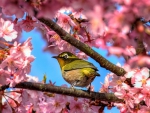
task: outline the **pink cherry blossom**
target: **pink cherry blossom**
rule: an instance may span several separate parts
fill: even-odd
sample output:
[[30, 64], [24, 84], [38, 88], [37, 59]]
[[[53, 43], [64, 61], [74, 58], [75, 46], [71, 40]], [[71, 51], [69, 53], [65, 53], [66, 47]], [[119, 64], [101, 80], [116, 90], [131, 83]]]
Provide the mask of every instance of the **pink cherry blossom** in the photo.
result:
[[11, 16], [15, 14], [16, 16], [20, 18], [23, 17], [24, 13], [24, 12], [20, 6], [20, 2], [23, 2], [20, 0], [13, 0], [7, 1], [3, 0], [1, 2], [3, 3], [1, 5], [3, 9], [2, 12], [6, 15]]
[[88, 56], [83, 52], [81, 51], [76, 54], [79, 58], [83, 59], [81, 58], [87, 59]]
[[101, 48], [105, 49], [106, 47], [106, 45], [103, 39], [104, 38], [98, 38], [94, 40], [95, 45], [94, 43], [95, 47], [100, 48]]
[[0, 68], [5, 69], [5, 70], [8, 74], [7, 76], [8, 78], [6, 80], [7, 83], [10, 83], [10, 86], [14, 86], [15, 84], [20, 82], [22, 81], [26, 81], [27, 79], [26, 75], [30, 72], [31, 65], [30, 64], [32, 61], [33, 63], [34, 58], [31, 54], [32, 46], [31, 42], [31, 38], [30, 38], [22, 44], [23, 45], [19, 44], [18, 44], [15, 42], [13, 47], [10, 48], [9, 53], [2, 63], [1, 62]]
[[109, 92], [109, 87], [111, 82], [110, 79], [113, 75], [112, 74], [108, 74], [105, 78], [104, 84], [102, 84], [102, 86], [99, 92], [103, 92], [101, 93], [105, 92]]
[[109, 54], [108, 52], [108, 55], [113, 54], [119, 57], [120, 56], [123, 54], [124, 50], [123, 48], [117, 47], [109, 47], [108, 50]]
[[125, 105], [127, 104], [119, 103], [114, 103], [114, 104], [118, 109], [119, 107], [120, 112], [123, 113], [127, 113], [128, 109], [129, 108]]
[[90, 24], [91, 22], [91, 26], [90, 26], [93, 33], [94, 34], [96, 35], [97, 34], [101, 35], [104, 34], [105, 30], [105, 24], [103, 20], [103, 15], [102, 17], [103, 13], [103, 10], [101, 6], [100, 5], [96, 5], [92, 8], [94, 8], [94, 10], [90, 12], [87, 13], [87, 16], [91, 19]]
[[66, 107], [66, 102], [67, 102], [64, 96], [58, 95], [56, 94], [54, 98], [50, 98], [46, 100], [49, 101], [51, 104], [50, 112], [51, 110], [51, 112], [60, 113], [62, 110], [63, 109]]
[[63, 27], [68, 33], [70, 31], [70, 27], [73, 26], [74, 28], [75, 24], [71, 18], [67, 15], [60, 12], [59, 11], [56, 17], [57, 19], [58, 17], [58, 23], [61, 27], [62, 25], [62, 29]]
[[111, 78], [113, 79], [109, 81], [110, 86], [114, 88], [110, 89], [110, 90], [114, 92], [118, 90], [121, 90], [123, 85], [124, 85], [124, 81], [127, 79], [124, 77], [118, 77], [118, 76], [114, 74], [113, 73]]
[[12, 40], [17, 38], [17, 31], [14, 30], [14, 24], [9, 21], [6, 21], [1, 18], [0, 19], [0, 37], [4, 38], [6, 41], [12, 41]]
[[130, 92], [133, 96], [133, 98], [131, 99], [133, 99], [135, 104], [139, 104], [144, 98], [144, 96], [141, 92], [142, 88], [138, 88], [132, 87], [134, 88], [130, 88]]
[[140, 110], [139, 109], [137, 113], [149, 113], [150, 109], [150, 108], [146, 106], [142, 106], [141, 105]]
[[126, 78], [130, 78], [134, 76], [134, 74], [140, 69], [135, 69], [130, 71], [124, 75]]
[[[128, 61], [128, 64], [132, 65], [131, 66], [131, 68], [138, 67], [136, 66], [146, 67], [150, 67], [150, 58], [148, 56], [144, 56], [138, 55], [139, 56], [134, 56], [133, 58]], [[140, 60], [139, 61], [139, 59], [140, 59]]]
[[118, 98], [126, 100], [125, 101], [126, 106], [133, 108], [134, 108], [134, 103], [133, 98], [132, 100], [133, 95], [129, 93], [131, 92], [127, 91], [131, 89], [130, 88], [127, 90], [121, 90], [114, 93]]
[[[72, 98], [68, 97], [67, 96], [68, 100], [66, 100], [70, 103], [69, 108], [70, 108], [70, 112], [73, 112], [75, 109], [80, 111], [81, 110], [83, 112], [93, 113], [97, 113], [99, 108], [96, 106], [91, 105], [89, 104], [90, 102], [91, 101], [87, 99], [77, 98], [72, 97], [74, 98], [70, 97]], [[82, 105], [79, 107], [78, 104]], [[82, 107], [81, 109], [79, 108]], [[72, 107], [72, 111], [71, 109]]]
[[147, 68], [142, 68], [141, 70], [137, 70], [135, 74], [134, 75], [131, 80], [132, 84], [134, 84], [135, 87], [139, 87], [139, 88], [144, 85], [146, 84], [146, 80], [148, 79], [149, 75], [149, 69]]
[[22, 20], [22, 21], [18, 23], [21, 27], [22, 29], [23, 30], [27, 32], [31, 31], [32, 30], [36, 27], [38, 26], [37, 22], [35, 18], [33, 19], [31, 16], [27, 15], [26, 14], [26, 18]]

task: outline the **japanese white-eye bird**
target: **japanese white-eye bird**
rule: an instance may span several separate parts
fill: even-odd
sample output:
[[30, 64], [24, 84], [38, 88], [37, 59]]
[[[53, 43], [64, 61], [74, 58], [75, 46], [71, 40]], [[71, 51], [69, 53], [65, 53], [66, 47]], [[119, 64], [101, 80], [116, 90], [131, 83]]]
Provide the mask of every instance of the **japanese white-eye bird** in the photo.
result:
[[70, 84], [74, 87], [74, 86], [81, 87], [86, 87], [91, 84], [91, 83], [94, 79], [96, 76], [100, 76], [101, 75], [97, 73], [98, 69], [91, 63], [82, 59], [79, 58], [73, 54], [69, 52], [64, 52], [62, 53], [57, 56], [53, 56], [53, 58], [56, 58], [59, 64], [61, 69], [62, 75], [66, 82], [68, 82]]

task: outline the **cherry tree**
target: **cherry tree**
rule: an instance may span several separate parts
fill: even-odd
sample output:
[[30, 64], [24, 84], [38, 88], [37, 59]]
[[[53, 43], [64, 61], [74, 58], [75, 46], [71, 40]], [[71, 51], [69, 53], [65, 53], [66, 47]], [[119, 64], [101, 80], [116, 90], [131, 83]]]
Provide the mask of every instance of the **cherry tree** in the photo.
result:
[[[1, 0], [0, 5], [1, 9], [0, 14], [0, 79], [0, 112], [3, 113], [86, 113], [100, 113], [104, 112], [104, 108], [106, 107], [110, 109], [113, 107], [117, 107], [121, 113], [148, 113], [150, 110], [150, 79], [149, 74], [150, 60], [149, 56], [150, 34], [150, 25], [149, 21], [150, 1], [146, 0], [85, 0], [68, 0], [64, 1], [58, 0]], [[60, 86], [56, 86], [53, 82], [46, 83], [46, 76], [43, 77], [43, 81], [39, 81], [36, 77], [29, 75], [31, 68], [31, 64], [36, 57], [31, 54], [33, 46], [32, 47], [31, 39], [37, 37], [29, 37], [24, 43], [19, 43], [20, 34], [24, 31], [29, 32], [35, 28], [38, 29], [43, 35], [47, 43], [47, 50], [53, 53], [59, 53], [64, 51], [68, 51], [74, 53], [79, 57], [85, 59], [89, 56], [99, 63], [100, 66], [110, 71], [107, 75], [101, 75], [105, 76], [105, 80], [98, 92], [94, 92], [94, 88], [92, 86], [90, 92], [83, 90], [68, 88], [70, 87], [64, 85]], [[118, 57], [124, 57], [125, 61], [124, 65], [118, 64], [115, 65], [106, 59], [100, 54], [93, 50], [92, 47], [101, 48], [108, 52], [108, 55], [115, 55]]]

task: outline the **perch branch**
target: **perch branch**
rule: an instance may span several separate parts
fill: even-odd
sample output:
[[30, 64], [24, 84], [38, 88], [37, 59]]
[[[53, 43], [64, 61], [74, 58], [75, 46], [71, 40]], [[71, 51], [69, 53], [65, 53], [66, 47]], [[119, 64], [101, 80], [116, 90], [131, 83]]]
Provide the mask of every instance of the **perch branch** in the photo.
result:
[[[17, 85], [13, 88], [20, 88], [24, 89], [33, 90], [45, 92], [54, 93], [70, 96], [84, 98], [97, 100], [111, 102], [123, 102], [123, 100], [117, 98], [114, 94], [110, 93], [101, 93], [83, 90], [71, 88], [63, 87], [59, 86], [55, 86], [48, 84], [38, 83], [26, 82], [23, 82], [16, 84]], [[10, 85], [5, 85], [0, 87], [0, 91], [2, 91], [10, 87], [8, 86]]]

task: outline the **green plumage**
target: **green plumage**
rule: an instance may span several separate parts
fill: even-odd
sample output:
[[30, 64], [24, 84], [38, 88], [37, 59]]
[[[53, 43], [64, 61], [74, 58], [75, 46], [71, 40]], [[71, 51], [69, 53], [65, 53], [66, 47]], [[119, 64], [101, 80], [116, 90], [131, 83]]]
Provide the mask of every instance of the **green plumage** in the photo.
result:
[[80, 59], [76, 56], [73, 54], [69, 52], [64, 52], [60, 54], [57, 56], [52, 57], [55, 58], [58, 60], [61, 70], [63, 78], [69, 83], [73, 86], [84, 87], [88, 86], [93, 81], [96, 76], [100, 76], [101, 75], [97, 73], [98, 69], [91, 63], [87, 61]]
[[[99, 71], [98, 70], [93, 64], [81, 59], [78, 59], [73, 61], [69, 63], [68, 63], [63, 67], [64, 71], [66, 71], [78, 69], [87, 68], [91, 68], [95, 70], [95, 71]], [[70, 57], [70, 59], [71, 59], [71, 58]]]

